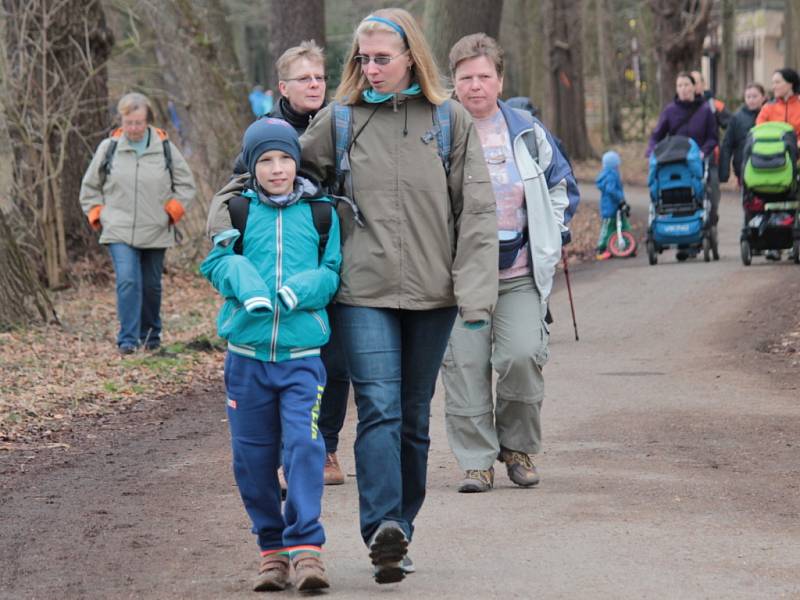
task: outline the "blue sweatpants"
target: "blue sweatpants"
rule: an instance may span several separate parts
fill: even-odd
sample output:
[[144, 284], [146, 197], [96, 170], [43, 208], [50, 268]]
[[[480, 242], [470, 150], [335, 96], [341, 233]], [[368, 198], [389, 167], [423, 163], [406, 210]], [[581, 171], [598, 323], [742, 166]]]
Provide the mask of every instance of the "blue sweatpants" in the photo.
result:
[[[326, 455], [324, 442], [317, 425], [321, 398], [325, 383], [325, 370], [319, 357], [310, 357], [275, 363], [265, 362], [228, 352], [225, 363], [225, 381], [227, 396], [227, 410], [232, 442], [234, 476], [262, 552], [282, 550], [289, 551], [300, 546], [322, 546], [325, 540], [324, 530], [320, 522], [324, 464]], [[281, 511], [281, 494], [277, 476], [282, 442], [283, 446], [283, 463], [288, 489], [283, 515]]]

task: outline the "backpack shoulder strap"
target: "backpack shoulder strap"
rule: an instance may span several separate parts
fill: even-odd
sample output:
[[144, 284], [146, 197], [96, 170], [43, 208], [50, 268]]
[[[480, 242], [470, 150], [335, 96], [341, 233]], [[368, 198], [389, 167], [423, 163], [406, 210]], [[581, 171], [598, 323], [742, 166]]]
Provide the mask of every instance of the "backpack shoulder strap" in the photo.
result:
[[158, 137], [162, 142], [162, 146], [165, 162], [165, 166], [169, 173], [171, 185], [171, 191], [175, 193], [175, 187], [173, 165], [171, 148], [169, 138], [167, 132], [162, 129], [153, 127]]
[[671, 128], [668, 132], [668, 136], [677, 135], [681, 128], [689, 123], [695, 114], [700, 108], [703, 104], [695, 104], [679, 122], [677, 126]]
[[169, 173], [171, 186], [171, 190], [174, 194], [175, 190], [175, 186], [173, 165], [171, 148], [171, 144], [169, 139], [164, 138], [162, 141], [162, 145], [165, 163], [165, 167]]
[[434, 129], [436, 136], [439, 156], [445, 170], [447, 176], [450, 172], [450, 158], [452, 142], [451, 123], [451, 114], [452, 108], [450, 100], [445, 100], [441, 105], [435, 105], [433, 113]]
[[234, 252], [241, 255], [243, 252], [243, 243], [250, 205], [249, 199], [237, 194], [230, 198], [228, 202], [228, 210], [233, 228], [239, 230], [240, 234], [234, 245]]
[[123, 133], [122, 127], [113, 130], [109, 137], [110, 142], [107, 146], [104, 158], [100, 165], [99, 171], [101, 188], [105, 184], [107, 177], [111, 170], [111, 166], [118, 142]]
[[312, 214], [312, 218], [314, 226], [319, 236], [318, 255], [318, 261], [321, 262], [327, 245], [332, 224], [332, 217], [333, 207], [331, 203], [326, 200], [320, 200], [310, 199], [309, 203]]
[[346, 158], [351, 141], [352, 133], [352, 107], [336, 102], [332, 104], [332, 135], [335, 151], [335, 165], [336, 181], [337, 185], [341, 184], [345, 172], [349, 170], [349, 162]]

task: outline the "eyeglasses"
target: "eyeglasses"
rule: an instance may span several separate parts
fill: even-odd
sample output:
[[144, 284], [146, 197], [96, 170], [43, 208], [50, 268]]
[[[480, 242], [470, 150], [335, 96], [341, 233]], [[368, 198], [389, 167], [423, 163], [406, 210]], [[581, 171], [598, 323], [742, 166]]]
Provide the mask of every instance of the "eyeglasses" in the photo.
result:
[[363, 67], [367, 66], [371, 61], [380, 66], [386, 66], [393, 60], [407, 53], [408, 49], [395, 56], [385, 56], [381, 55], [373, 57], [365, 55], [356, 55], [352, 58], [357, 64]]
[[315, 82], [323, 83], [328, 81], [328, 75], [317, 76], [311, 75], [307, 75], [301, 77], [284, 79], [283, 81], [296, 81], [303, 85], [309, 85]]

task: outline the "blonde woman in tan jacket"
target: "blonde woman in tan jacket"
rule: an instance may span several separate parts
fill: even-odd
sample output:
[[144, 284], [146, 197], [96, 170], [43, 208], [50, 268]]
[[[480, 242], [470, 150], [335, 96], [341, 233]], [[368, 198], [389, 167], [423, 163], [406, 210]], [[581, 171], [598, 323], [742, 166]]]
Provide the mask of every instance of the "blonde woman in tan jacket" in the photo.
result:
[[121, 98], [117, 106], [122, 126], [101, 142], [83, 179], [80, 194], [81, 205], [92, 227], [100, 232], [100, 243], [108, 246], [116, 274], [117, 313], [120, 326], [116, 345], [121, 354], [132, 354], [140, 345], [152, 351], [160, 347], [161, 339], [160, 303], [162, 290], [161, 281], [165, 251], [175, 243], [174, 224], [180, 220], [195, 194], [195, 186], [193, 176], [185, 160], [175, 145], [168, 141], [164, 132], [152, 126], [153, 112], [147, 96], [131, 92]]
[[[357, 224], [352, 210], [340, 203], [343, 246], [341, 286], [331, 311], [344, 348], [355, 393], [359, 418], [355, 451], [362, 537], [369, 548], [378, 584], [399, 581], [414, 568], [406, 553], [417, 514], [424, 502], [429, 441], [429, 413], [436, 377], [456, 314], [476, 328], [488, 323], [497, 295], [498, 254], [495, 204], [480, 144], [466, 110], [448, 99], [427, 44], [414, 18], [403, 9], [382, 9], [370, 14], [357, 26], [335, 102], [348, 108], [352, 121], [349, 149], [349, 190], [363, 217], [363, 227]], [[319, 112], [301, 140], [304, 165], [322, 179], [335, 170], [336, 150], [332, 132], [335, 107], [329, 106]], [[450, 139], [449, 170], [438, 153], [435, 109], [448, 101]]]

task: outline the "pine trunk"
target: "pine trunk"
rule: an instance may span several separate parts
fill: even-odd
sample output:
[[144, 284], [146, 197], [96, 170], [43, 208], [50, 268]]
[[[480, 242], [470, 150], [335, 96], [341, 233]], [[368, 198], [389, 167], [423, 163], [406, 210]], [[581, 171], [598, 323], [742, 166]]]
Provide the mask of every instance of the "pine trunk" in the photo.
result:
[[583, 79], [582, 50], [582, 25], [581, 20], [582, 0], [548, 0], [545, 4], [545, 32], [548, 51], [550, 87], [551, 98], [550, 103], [554, 115], [551, 121], [552, 127], [565, 146], [570, 158], [580, 160], [593, 157], [594, 153], [588, 138], [585, 113], [585, 93]]
[[[267, 16], [269, 32], [269, 52], [273, 61], [277, 61], [281, 54], [290, 47], [297, 46], [301, 41], [314, 40], [319, 46], [324, 48], [326, 43], [325, 28], [325, 0], [306, 0], [302, 2], [293, 2], [277, 0], [272, 2], [271, 8]], [[269, 87], [273, 89], [277, 88], [277, 75], [274, 69], [270, 69], [270, 82]]]
[[240, 148], [242, 134], [249, 121], [249, 108], [246, 101], [247, 89], [234, 54], [229, 50], [220, 50], [230, 41], [225, 22], [216, 22], [211, 26], [211, 18], [221, 10], [216, 2], [207, 3], [205, 9], [190, 0], [177, 0], [160, 6], [145, 0], [138, 0], [137, 4], [156, 41], [155, 55], [169, 96], [174, 102], [181, 124], [180, 139], [175, 140], [195, 175], [198, 191], [197, 206], [182, 220], [182, 230], [187, 242], [185, 246], [191, 254], [197, 255], [202, 249], [208, 205], [212, 196], [230, 176], [233, 161]]
[[41, 284], [31, 260], [18, 243], [13, 229], [9, 224], [7, 216], [0, 209], [0, 331], [4, 331], [17, 327], [21, 327], [57, 319], [55, 312], [46, 290]]
[[444, 74], [449, 73], [449, 63], [448, 58], [451, 47], [463, 36], [474, 33], [483, 32], [496, 39], [499, 35], [503, 4], [503, 0], [471, 0], [467, 4], [461, 0], [427, 0], [425, 5], [424, 22], [426, 36], [438, 65]]
[[724, 75], [721, 81], [720, 89], [716, 90], [718, 97], [725, 99], [726, 102], [731, 103], [740, 95], [736, 85], [736, 50], [735, 46], [736, 32], [735, 5], [735, 0], [722, 0], [722, 66]]

